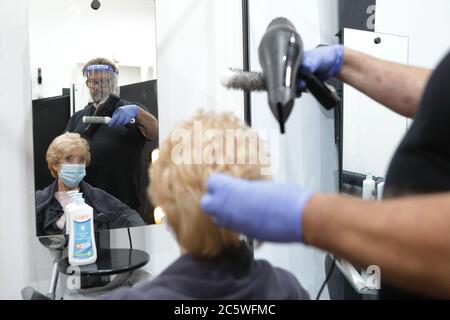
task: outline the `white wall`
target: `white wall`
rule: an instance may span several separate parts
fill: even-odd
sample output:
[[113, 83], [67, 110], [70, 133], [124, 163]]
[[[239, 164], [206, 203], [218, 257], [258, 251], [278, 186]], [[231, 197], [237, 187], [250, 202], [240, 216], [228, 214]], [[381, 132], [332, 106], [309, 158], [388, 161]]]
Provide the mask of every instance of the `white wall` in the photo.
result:
[[165, 0], [156, 2], [158, 71], [158, 88], [161, 132], [161, 136], [165, 137], [170, 129], [179, 121], [191, 116], [198, 109], [235, 111], [238, 116], [243, 116], [243, 93], [228, 91], [220, 85], [219, 79], [224, 69], [230, 67], [242, 67], [241, 0]]
[[409, 38], [410, 45], [409, 54], [409, 63], [413, 65], [431, 68], [435, 67], [437, 64], [450, 49], [450, 38], [446, 35], [450, 27], [450, 21], [447, 16], [450, 11], [450, 1], [446, 0], [430, 0], [426, 1], [420, 0], [377, 0], [376, 27], [377, 32], [406, 36]]
[[[44, 84], [43, 91], [45, 97], [60, 95], [62, 87], [69, 88], [71, 83], [76, 83], [84, 88], [84, 80], [81, 74], [81, 68], [88, 60], [98, 57], [104, 57], [117, 62], [120, 70], [119, 85], [124, 85], [141, 81], [154, 79], [156, 74], [156, 41], [154, 0], [103, 0], [101, 8], [97, 11], [91, 10], [90, 1], [62, 0], [29, 0], [30, 38], [31, 64], [33, 75], [33, 85], [36, 85], [37, 68], [42, 68]], [[150, 76], [149, 69], [153, 72]]]
[[[19, 0], [14, 2], [0, 1], [0, 70], [0, 81], [1, 87], [0, 98], [3, 103], [0, 109], [0, 166], [4, 168], [1, 179], [0, 188], [0, 244], [0, 299], [15, 298], [20, 298], [20, 290], [36, 278], [39, 256], [42, 252], [38, 247], [35, 235], [33, 196], [34, 192], [31, 121], [31, 91], [28, 43], [27, 0]], [[15, 121], [10, 121], [13, 112]]]
[[[287, 134], [282, 136], [277, 133], [275, 139], [272, 143], [279, 143], [279, 152], [271, 156], [278, 157], [279, 169], [275, 174], [275, 180], [295, 183], [313, 191], [330, 192], [334, 193], [338, 191], [338, 157], [337, 150], [334, 140], [334, 111], [325, 111], [311, 95], [305, 94], [295, 105], [294, 110], [287, 124]], [[288, 18], [296, 27], [303, 39], [306, 50], [321, 44], [333, 44], [339, 40], [333, 36], [338, 32], [338, 18], [337, 1], [284, 0], [275, 2], [270, 0], [255, 0], [250, 2], [251, 46], [251, 54], [252, 70], [256, 71], [261, 70], [257, 52], [260, 41], [270, 21], [279, 16]], [[311, 296], [315, 297], [325, 279], [324, 253], [299, 245], [279, 245], [265, 244], [255, 255], [259, 258], [264, 258], [278, 266], [293, 272]], [[252, 94], [252, 106], [253, 126], [260, 130], [272, 129], [278, 131], [279, 127], [269, 109], [267, 101], [267, 94]], [[326, 292], [323, 297], [328, 297]]]

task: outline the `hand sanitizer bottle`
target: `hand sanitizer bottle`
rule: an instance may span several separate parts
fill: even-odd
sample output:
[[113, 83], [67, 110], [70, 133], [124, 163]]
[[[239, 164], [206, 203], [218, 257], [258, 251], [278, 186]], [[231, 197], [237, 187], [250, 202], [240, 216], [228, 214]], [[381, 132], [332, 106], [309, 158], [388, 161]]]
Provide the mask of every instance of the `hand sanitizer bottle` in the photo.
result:
[[83, 199], [82, 197], [82, 193], [81, 193], [77, 191], [69, 191], [68, 193], [67, 191], [67, 195], [71, 200], [71, 202], [67, 204], [64, 208], [65, 226], [65, 234], [68, 235], [70, 234], [70, 225], [71, 227], [69, 213], [71, 209], [71, 207], [75, 206], [77, 203], [76, 199]]
[[372, 201], [376, 200], [375, 199], [376, 183], [374, 179], [373, 180], [373, 175], [370, 173], [369, 173], [363, 183], [363, 200]]
[[93, 208], [86, 204], [84, 200], [81, 196], [74, 195], [72, 203], [65, 207], [68, 215], [69, 235], [69, 252], [68, 256], [70, 266], [81, 266], [93, 264], [97, 261], [97, 251], [95, 242], [94, 229]]

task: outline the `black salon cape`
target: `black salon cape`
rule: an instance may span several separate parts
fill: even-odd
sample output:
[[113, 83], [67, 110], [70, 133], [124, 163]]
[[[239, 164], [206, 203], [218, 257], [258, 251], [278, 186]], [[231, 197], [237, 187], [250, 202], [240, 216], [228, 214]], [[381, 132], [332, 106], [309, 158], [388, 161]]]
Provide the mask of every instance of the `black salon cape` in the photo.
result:
[[[100, 189], [94, 188], [83, 180], [80, 184], [80, 189], [87, 204], [94, 208], [94, 227], [97, 229], [113, 229], [117, 228], [141, 226], [146, 225], [139, 214], [111, 195]], [[57, 181], [55, 180], [52, 184], [43, 190], [37, 191], [35, 195], [36, 202], [37, 228], [37, 232], [38, 236], [42, 236], [63, 233], [54, 224], [60, 219], [64, 212], [61, 205], [54, 196], [57, 189]]]
[[[84, 180], [94, 187], [104, 190], [126, 204], [131, 208], [139, 212], [141, 208], [146, 202], [146, 188], [148, 185], [148, 162], [146, 151], [146, 139], [136, 124], [127, 124], [129, 125], [110, 128], [106, 125], [102, 125], [89, 140], [90, 151], [91, 155], [91, 163], [86, 169], [87, 174]], [[88, 125], [84, 124], [82, 120], [84, 116], [94, 116], [96, 110], [94, 106], [90, 104], [80, 111], [74, 114], [67, 125], [66, 131], [83, 134]], [[121, 99], [116, 108], [131, 104], [136, 104]]]
[[301, 286], [292, 274], [279, 268], [275, 268], [265, 261], [255, 261], [251, 252], [246, 245], [242, 244], [239, 248], [229, 250], [214, 259], [196, 259], [189, 255], [184, 255], [177, 260], [160, 275], [152, 281], [137, 286], [131, 289], [122, 289], [104, 297], [103, 300], [309, 300], [309, 295]]
[[[385, 198], [396, 198], [406, 196], [450, 192], [450, 54], [448, 54], [434, 72], [427, 86], [412, 126], [395, 154], [387, 174], [385, 192]], [[387, 299], [419, 298], [400, 291], [387, 287], [382, 292], [381, 297]], [[426, 219], [427, 212], [423, 212], [423, 219]], [[429, 266], [432, 271], [433, 266]]]

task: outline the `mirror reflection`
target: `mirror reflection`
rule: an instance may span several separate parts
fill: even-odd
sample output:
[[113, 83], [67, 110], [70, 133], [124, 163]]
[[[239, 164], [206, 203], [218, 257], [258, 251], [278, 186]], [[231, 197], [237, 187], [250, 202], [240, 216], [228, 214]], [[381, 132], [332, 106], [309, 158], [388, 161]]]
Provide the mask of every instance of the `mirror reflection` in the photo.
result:
[[94, 224], [96, 229], [110, 229], [141, 226], [154, 223], [153, 209], [146, 192], [149, 184], [147, 172], [151, 163], [151, 154], [158, 146], [158, 118], [156, 74], [155, 1], [141, 0], [124, 1], [112, 0], [104, 3], [95, 10], [88, 3], [66, 0], [43, 0], [38, 2], [30, 0], [30, 44], [33, 90], [33, 118], [37, 236], [45, 236], [66, 233], [66, 219], [63, 208], [71, 201], [70, 193], [74, 191], [81, 192], [87, 204], [94, 208]]

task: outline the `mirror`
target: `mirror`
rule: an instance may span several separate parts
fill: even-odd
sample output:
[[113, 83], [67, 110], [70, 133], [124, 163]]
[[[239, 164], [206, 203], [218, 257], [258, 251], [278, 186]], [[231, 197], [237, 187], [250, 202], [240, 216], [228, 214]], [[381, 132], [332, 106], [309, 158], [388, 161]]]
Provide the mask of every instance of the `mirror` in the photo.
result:
[[[345, 84], [343, 92], [344, 102], [343, 131], [343, 189], [347, 193], [362, 197], [363, 183], [367, 176], [372, 176], [376, 184], [382, 183], [386, 176], [390, 162], [408, 129], [408, 120], [384, 107], [349, 85]], [[343, 33], [345, 46], [383, 60], [393, 61], [404, 65], [408, 64], [408, 55], [409, 41], [408, 37], [384, 34], [344, 28]], [[375, 199], [379, 195], [374, 192], [369, 199]]]
[[[358, 197], [363, 197], [363, 182], [371, 176], [377, 186], [384, 182], [389, 164], [394, 153], [408, 128], [407, 120], [383, 107], [362, 93], [347, 84], [342, 84], [343, 112], [339, 118], [339, 134], [341, 161], [341, 192]], [[364, 0], [356, 2], [352, 0], [339, 0], [339, 32], [341, 43], [350, 48], [384, 60], [388, 60], [404, 64], [408, 63], [409, 40], [405, 37], [376, 33], [376, 19], [377, 4], [375, 0]], [[382, 192], [374, 192], [369, 198], [373, 199], [382, 196]]]
[[[155, 0], [109, 0], [101, 1], [49, 0], [33, 1], [29, 0], [30, 51], [32, 90], [37, 237], [66, 233], [64, 206], [71, 202], [70, 191], [75, 190], [82, 192], [86, 203], [94, 208], [94, 225], [97, 230], [142, 226], [154, 223], [153, 213], [154, 209], [147, 196], [148, 178], [148, 168], [151, 164], [152, 154], [158, 147], [158, 108], [157, 103]], [[86, 123], [87, 119], [96, 122], [101, 121], [105, 123]]]

